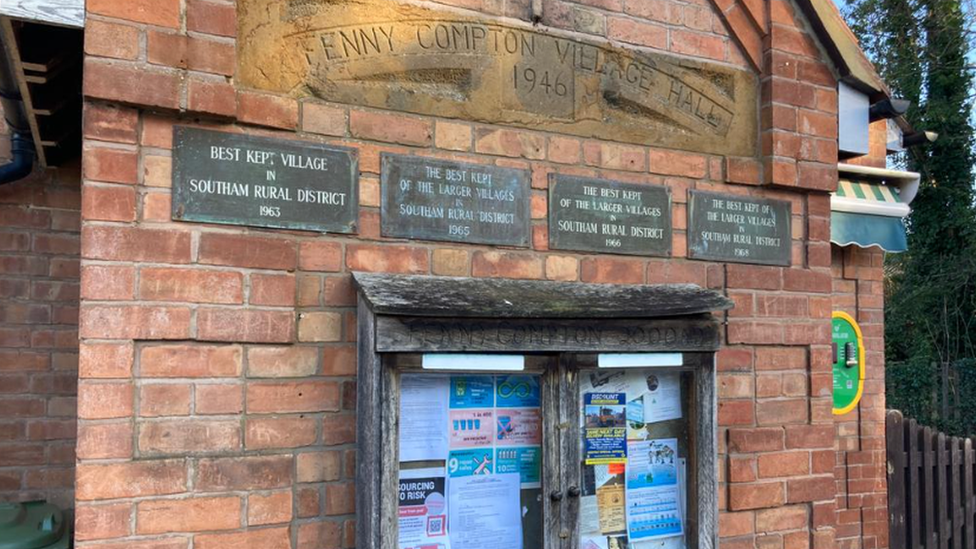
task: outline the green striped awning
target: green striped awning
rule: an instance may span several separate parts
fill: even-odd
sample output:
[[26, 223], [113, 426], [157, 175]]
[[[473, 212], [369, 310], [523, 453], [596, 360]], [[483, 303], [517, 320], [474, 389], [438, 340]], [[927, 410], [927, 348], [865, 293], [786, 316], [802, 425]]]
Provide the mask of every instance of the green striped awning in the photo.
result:
[[907, 249], [906, 229], [902, 220], [910, 212], [910, 208], [900, 198], [898, 189], [881, 183], [842, 178], [838, 181], [838, 187], [831, 199], [831, 241], [842, 246], [855, 245], [862, 247], [877, 246], [888, 252], [899, 252]]
[[835, 195], [839, 197], [853, 199], [866, 200], [889, 203], [900, 203], [902, 202], [898, 195], [898, 190], [882, 184], [864, 182], [840, 178], [837, 191]]

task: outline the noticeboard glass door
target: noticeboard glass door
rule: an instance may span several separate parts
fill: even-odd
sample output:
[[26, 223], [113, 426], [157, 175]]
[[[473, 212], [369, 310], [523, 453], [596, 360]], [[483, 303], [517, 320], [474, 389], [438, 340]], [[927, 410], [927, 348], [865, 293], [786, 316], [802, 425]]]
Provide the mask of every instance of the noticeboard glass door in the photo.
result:
[[432, 372], [401, 367], [399, 378], [399, 418], [398, 549], [483, 549], [544, 548], [543, 453], [543, 399], [545, 371], [504, 372], [487, 370], [473, 371]]
[[687, 488], [696, 485], [695, 440], [691, 425], [695, 425], [694, 373], [677, 368], [654, 367], [650, 368], [589, 368], [579, 370], [578, 400], [580, 409], [578, 443], [580, 450], [578, 480], [578, 503], [574, 508], [579, 549], [684, 549], [697, 546], [698, 527], [695, 491]]

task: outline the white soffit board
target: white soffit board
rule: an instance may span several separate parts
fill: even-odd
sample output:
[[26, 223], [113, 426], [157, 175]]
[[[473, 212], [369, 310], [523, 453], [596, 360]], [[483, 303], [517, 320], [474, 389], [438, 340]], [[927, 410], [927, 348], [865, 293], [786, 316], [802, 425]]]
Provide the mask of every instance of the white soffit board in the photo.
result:
[[85, 21], [85, 0], [0, 0], [0, 15], [30, 22], [42, 23], [83, 29]]

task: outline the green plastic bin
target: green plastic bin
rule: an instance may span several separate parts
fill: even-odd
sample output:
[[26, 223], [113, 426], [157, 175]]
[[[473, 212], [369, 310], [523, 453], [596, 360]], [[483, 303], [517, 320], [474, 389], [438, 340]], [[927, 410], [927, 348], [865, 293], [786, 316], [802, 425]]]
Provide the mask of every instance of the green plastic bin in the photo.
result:
[[0, 549], [68, 549], [71, 545], [71, 529], [63, 511], [58, 507], [43, 501], [20, 503], [0, 503]]

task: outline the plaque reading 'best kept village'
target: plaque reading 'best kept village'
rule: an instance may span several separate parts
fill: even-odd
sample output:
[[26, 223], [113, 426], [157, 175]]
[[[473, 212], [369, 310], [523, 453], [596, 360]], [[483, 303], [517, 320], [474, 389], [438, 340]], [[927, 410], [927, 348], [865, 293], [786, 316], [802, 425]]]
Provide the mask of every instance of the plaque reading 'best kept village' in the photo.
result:
[[788, 266], [791, 262], [791, 204], [787, 201], [757, 198], [697, 191], [689, 191], [688, 220], [688, 257], [695, 259]]
[[671, 199], [669, 189], [665, 187], [636, 184], [555, 174], [551, 174], [549, 185], [549, 245], [551, 249], [586, 251], [639, 255], [669, 256], [671, 249]]
[[382, 154], [382, 197], [381, 228], [383, 236], [528, 247], [530, 235], [530, 202], [529, 191], [530, 173], [524, 170], [388, 154]]
[[184, 127], [174, 127], [172, 219], [177, 220], [340, 233], [355, 233], [358, 216], [358, 160], [354, 150], [311, 143], [249, 136]]

